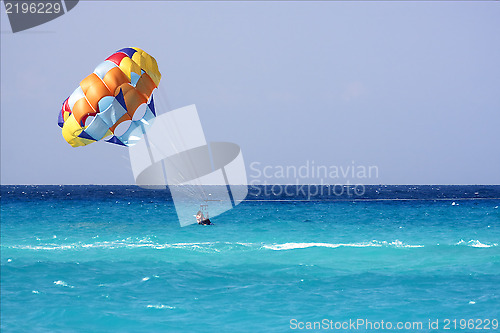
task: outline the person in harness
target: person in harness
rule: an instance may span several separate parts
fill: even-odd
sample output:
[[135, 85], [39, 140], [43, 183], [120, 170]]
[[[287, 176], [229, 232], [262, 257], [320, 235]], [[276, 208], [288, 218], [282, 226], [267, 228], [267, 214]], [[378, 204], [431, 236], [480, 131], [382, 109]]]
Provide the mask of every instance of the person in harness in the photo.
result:
[[196, 219], [198, 224], [203, 225], [212, 225], [212, 224], [208, 217], [206, 219], [204, 216], [202, 212], [203, 211], [198, 211], [198, 213], [196, 215]]

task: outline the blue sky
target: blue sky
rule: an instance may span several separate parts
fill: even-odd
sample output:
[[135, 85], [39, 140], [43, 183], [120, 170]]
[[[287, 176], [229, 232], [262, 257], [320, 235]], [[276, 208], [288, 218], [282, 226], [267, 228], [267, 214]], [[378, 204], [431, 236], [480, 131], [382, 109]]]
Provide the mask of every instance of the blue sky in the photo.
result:
[[166, 101], [162, 107], [175, 108], [196, 103], [207, 140], [236, 142], [241, 146], [247, 167], [257, 162], [260, 167], [299, 166], [313, 162], [317, 165], [344, 167], [351, 165], [378, 167], [378, 176], [358, 181], [369, 184], [500, 184], [500, 2], [254, 2], [80, 1], [74, 9], [59, 18], [24, 32], [12, 34], [3, 5], [1, 19], [1, 184], [134, 184], [126, 148], [102, 142], [74, 149], [65, 142], [57, 125], [57, 114], [63, 101], [98, 64], [118, 49], [137, 45], [155, 57], [163, 74], [160, 93]]

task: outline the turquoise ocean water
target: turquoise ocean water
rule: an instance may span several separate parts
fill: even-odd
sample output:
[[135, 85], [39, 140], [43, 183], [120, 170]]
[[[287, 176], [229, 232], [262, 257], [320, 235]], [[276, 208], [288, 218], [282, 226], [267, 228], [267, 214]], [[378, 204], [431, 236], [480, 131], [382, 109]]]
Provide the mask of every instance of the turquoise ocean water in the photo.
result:
[[[311, 331], [315, 324], [318, 331], [382, 332], [381, 321], [395, 330], [398, 323], [423, 323], [402, 332], [476, 332], [478, 327], [488, 331], [499, 331], [500, 305], [500, 186], [404, 187], [372, 187], [361, 197], [339, 197], [317, 196], [309, 200], [302, 194], [284, 198], [251, 191], [246, 202], [212, 220], [216, 225], [179, 227], [172, 202], [166, 192], [142, 190], [132, 186], [1, 186], [1, 332], [268, 332]], [[360, 323], [356, 328], [345, 326], [350, 321]], [[438, 326], [428, 327], [437, 321]]]

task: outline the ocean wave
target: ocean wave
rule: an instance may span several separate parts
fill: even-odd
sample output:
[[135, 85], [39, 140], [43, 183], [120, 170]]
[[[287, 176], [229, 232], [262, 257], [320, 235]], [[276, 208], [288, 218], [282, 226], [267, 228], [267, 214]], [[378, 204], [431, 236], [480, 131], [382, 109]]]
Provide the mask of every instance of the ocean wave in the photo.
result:
[[192, 242], [170, 243], [161, 243], [153, 241], [149, 239], [124, 239], [113, 241], [103, 241], [91, 243], [85, 243], [81, 242], [69, 244], [56, 244], [52, 243], [35, 245], [13, 245], [9, 246], [1, 245], [3, 247], [14, 249], [38, 251], [79, 251], [90, 250], [140, 249], [165, 250], [169, 249], [174, 250], [182, 250], [209, 253], [215, 253], [237, 251], [254, 251], [263, 250], [280, 251], [297, 250], [311, 248], [328, 248], [332, 249], [341, 248], [364, 248], [368, 247], [383, 248], [422, 248], [432, 246], [467, 246], [477, 248], [489, 248], [498, 246], [497, 243], [480, 242], [479, 240], [474, 240], [466, 241], [462, 240], [453, 244], [411, 244], [403, 242], [399, 240], [389, 241], [384, 241], [374, 240], [363, 242], [330, 243], [326, 242], [300, 242], [266, 243], [230, 242], [215, 241], [213, 242]]
[[136, 241], [128, 240], [105, 241], [92, 243], [83, 243], [81, 242], [69, 244], [57, 244], [51, 243], [39, 245], [17, 245], [7, 246], [8, 248], [26, 250], [43, 250], [47, 251], [62, 250], [102, 249], [111, 249], [136, 248], [169, 249], [167, 248], [178, 249], [201, 249], [212, 250], [217, 253], [220, 250], [215, 247], [219, 244], [235, 244], [243, 246], [245, 243], [215, 242], [202, 242], [180, 243], [165, 243], [163, 244], [141, 239]]
[[316, 247], [334, 248], [343, 247], [383, 247], [406, 248], [413, 248], [424, 247], [424, 245], [414, 245], [406, 244], [398, 240], [390, 242], [373, 240], [369, 242], [353, 243], [333, 243], [311, 242], [294, 242], [273, 244], [238, 242], [194, 242], [172, 243], [159, 243], [142, 239], [137, 241], [127, 240], [107, 241], [91, 243], [55, 244], [51, 243], [43, 245], [16, 245], [10, 246], [10, 248], [28, 250], [44, 250], [48, 251], [61, 250], [110, 249], [118, 249], [129, 248], [133, 249], [144, 248], [148, 248], [160, 250], [165, 249], [180, 249], [210, 252], [220, 252], [224, 250], [239, 249], [289, 250]]
[[406, 244], [398, 240], [392, 242], [382, 241], [378, 241], [374, 240], [369, 242], [355, 243], [318, 243], [314, 242], [310, 243], [289, 243], [279, 244], [265, 245], [262, 247], [269, 249], [278, 251], [283, 250], [288, 250], [301, 249], [315, 247], [335, 248], [344, 247], [385, 247], [408, 248], [417, 248], [424, 247], [424, 245], [412, 245]]
[[156, 305], [149, 305], [145, 306], [148, 308], [161, 309], [174, 309], [177, 307], [171, 306], [160, 304]]
[[457, 243], [454, 245], [458, 245], [467, 246], [478, 248], [486, 248], [495, 247], [499, 245], [496, 243], [491, 243], [489, 244], [483, 243], [478, 240], [471, 240], [467, 242], [462, 239]]

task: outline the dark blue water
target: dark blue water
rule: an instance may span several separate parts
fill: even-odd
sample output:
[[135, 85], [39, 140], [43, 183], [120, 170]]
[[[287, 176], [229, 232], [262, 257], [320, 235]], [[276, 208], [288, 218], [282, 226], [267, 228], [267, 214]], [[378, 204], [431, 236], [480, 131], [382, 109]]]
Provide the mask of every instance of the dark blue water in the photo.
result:
[[[471, 332], [469, 320], [474, 319], [473, 326], [485, 328], [486, 320], [490, 320], [489, 331], [498, 324], [500, 299], [500, 186], [371, 186], [349, 194], [324, 188], [287, 188], [253, 187], [246, 201], [234, 209], [213, 219], [214, 226], [205, 227], [196, 225], [180, 228], [168, 192], [143, 190], [133, 186], [1, 186], [1, 332], [147, 332], [162, 331], [185, 332], [285, 332], [318, 323], [322, 325], [364, 320], [356, 331], [380, 331], [366, 324], [421, 322], [422, 328], [402, 330], [407, 332], [454, 331]], [[438, 330], [429, 329], [429, 321], [438, 323]]]

